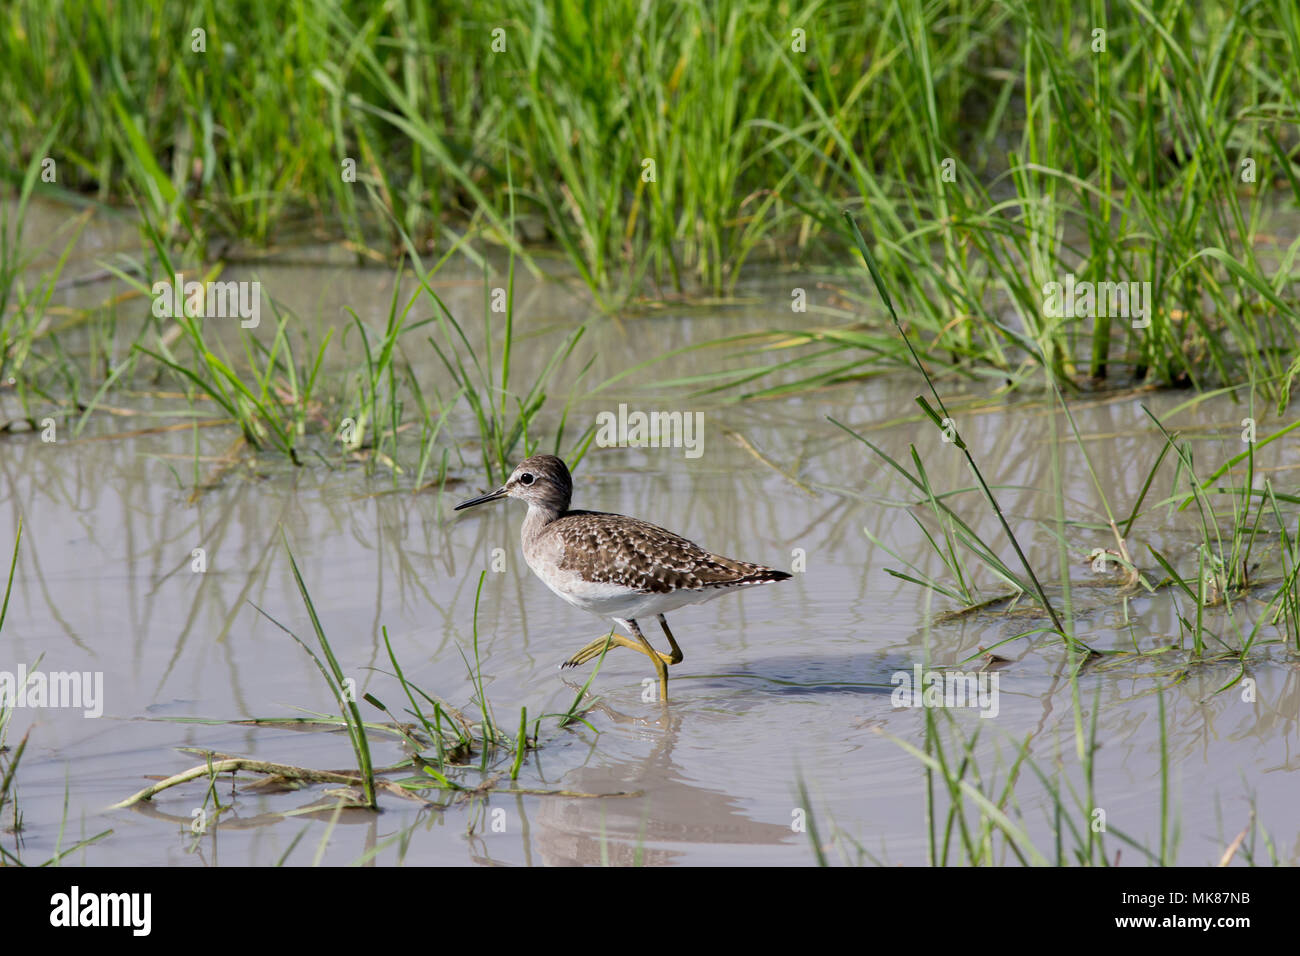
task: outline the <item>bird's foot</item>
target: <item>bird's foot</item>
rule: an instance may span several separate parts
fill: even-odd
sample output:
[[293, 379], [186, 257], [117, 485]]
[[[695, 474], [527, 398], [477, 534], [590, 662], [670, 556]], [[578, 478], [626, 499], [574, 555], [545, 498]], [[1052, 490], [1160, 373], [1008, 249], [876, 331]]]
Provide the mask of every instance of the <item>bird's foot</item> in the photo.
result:
[[[611, 649], [615, 646], [623, 646], [644, 654], [647, 653], [645, 647], [638, 641], [616, 633], [600, 637], [586, 645], [571, 657], [560, 665], [561, 670], [579, 666], [601, 656], [608, 645]], [[671, 656], [655, 651], [656, 656], [666, 664], [676, 663]]]

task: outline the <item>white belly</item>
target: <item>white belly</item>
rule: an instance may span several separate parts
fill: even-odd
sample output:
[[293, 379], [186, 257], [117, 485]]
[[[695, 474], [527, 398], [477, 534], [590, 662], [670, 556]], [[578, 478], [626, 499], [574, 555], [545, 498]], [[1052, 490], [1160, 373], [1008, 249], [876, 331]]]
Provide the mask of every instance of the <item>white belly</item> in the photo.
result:
[[645, 593], [632, 590], [620, 585], [585, 581], [576, 572], [547, 569], [545, 573], [534, 566], [533, 571], [552, 591], [571, 605], [604, 618], [626, 620], [664, 614], [690, 604], [702, 603], [732, 589], [718, 588], [673, 591], [664, 593]]

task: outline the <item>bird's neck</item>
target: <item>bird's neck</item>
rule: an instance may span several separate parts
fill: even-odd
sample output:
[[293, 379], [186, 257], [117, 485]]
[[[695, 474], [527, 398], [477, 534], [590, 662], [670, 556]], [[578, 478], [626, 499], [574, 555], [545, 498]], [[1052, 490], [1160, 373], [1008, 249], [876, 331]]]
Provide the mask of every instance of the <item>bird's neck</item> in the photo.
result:
[[530, 502], [527, 514], [522, 527], [522, 537], [526, 540], [536, 537], [545, 527], [557, 519], [564, 512], [551, 504], [536, 502]]

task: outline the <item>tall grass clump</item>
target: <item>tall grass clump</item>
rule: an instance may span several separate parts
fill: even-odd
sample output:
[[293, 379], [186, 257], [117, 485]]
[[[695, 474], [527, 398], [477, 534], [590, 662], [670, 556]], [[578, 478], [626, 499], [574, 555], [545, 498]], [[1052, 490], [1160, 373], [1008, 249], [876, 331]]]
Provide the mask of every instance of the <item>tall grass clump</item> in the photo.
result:
[[[1295, 83], [1300, 77], [1300, 14], [1216, 5], [1167, 11], [1159, 20], [1141, 3], [1081, 6], [1046, 1], [1020, 4], [954, 4], [954, 27], [936, 32], [920, 3], [897, 3], [886, 27], [896, 55], [880, 85], [889, 91], [903, 128], [869, 111], [831, 106], [804, 83], [809, 120], [783, 131], [790, 138], [818, 134], [833, 146], [817, 161], [824, 176], [840, 172], [853, 184], [865, 228], [880, 239], [880, 265], [930, 355], [990, 372], [1016, 386], [1034, 386], [1040, 374], [1061, 389], [1113, 376], [1117, 365], [1130, 377], [1166, 385], [1256, 381], [1282, 408], [1297, 370], [1300, 318], [1294, 294], [1300, 241], [1280, 242], [1270, 229], [1270, 213], [1300, 198], [1296, 168]], [[1130, 299], [1125, 313], [1072, 316], [1049, 306], [1049, 284], [1139, 282], [1145, 314], [1138, 316]], [[835, 229], [841, 197], [831, 192], [808, 213], [826, 229]], [[954, 73], [973, 67], [986, 78], [961, 90]], [[950, 111], [959, 104], [983, 123], [954, 123]], [[800, 173], [806, 192], [815, 182]]]
[[[48, 153], [60, 163], [59, 186], [118, 201], [135, 194], [167, 239], [201, 249], [219, 235], [259, 244], [309, 223], [348, 237], [360, 254], [401, 252], [403, 230], [419, 244], [451, 242], [455, 220], [482, 221], [485, 237], [518, 248], [521, 234], [553, 240], [605, 306], [666, 289], [727, 291], [756, 251], [794, 264], [842, 246], [837, 209], [852, 201], [870, 232], [885, 239], [880, 265], [938, 351], [1019, 379], [1040, 364], [1059, 380], [1110, 377], [1117, 368], [1164, 383], [1212, 381], [1253, 367], [1280, 398], [1293, 371], [1295, 246], [1269, 236], [1269, 211], [1300, 197], [1294, 89], [1300, 88], [1300, 15], [1291, 8], [1214, 2], [1155, 11], [1136, 0], [1079, 5], [1060, 0], [907, 0], [872, 6], [829, 0], [794, 6], [742, 0], [703, 4], [464, 2], [341, 3], [249, 10], [154, 0], [126, 6], [95, 0], [57, 5], [15, 0], [0, 18], [0, 95], [19, 106], [0, 117], [0, 146], [23, 165]], [[1150, 325], [1137, 328], [1113, 314], [1090, 320], [1044, 315], [1042, 287], [1071, 273], [1081, 281], [1151, 282]], [[510, 198], [520, 201], [521, 233], [505, 217]]]
[[[1254, 417], [1243, 420], [1245, 450], [1229, 458], [1207, 477], [1198, 471], [1191, 443], [1181, 440], [1143, 406], [1164, 441], [1126, 517], [1110, 502], [1063, 393], [1055, 386], [1053, 396], [1070, 428], [1105, 515], [1104, 527], [1114, 538], [1114, 549], [1092, 549], [1090, 560], [1110, 561], [1123, 571], [1123, 588], [1172, 586], [1192, 603], [1192, 612], [1178, 615], [1197, 659], [1210, 653], [1207, 637], [1218, 645], [1214, 653], [1238, 659], [1243, 677], [1246, 664], [1258, 642], [1296, 644], [1296, 621], [1300, 600], [1300, 518], [1283, 513], [1282, 505], [1300, 505], [1300, 497], [1274, 488], [1270, 477], [1257, 478], [1256, 455], [1300, 427], [1300, 422], [1285, 425], [1268, 434], [1258, 434]], [[915, 399], [923, 414], [965, 458], [982, 497], [1016, 558], [1004, 561], [999, 543], [981, 535], [955, 505], [953, 492], [935, 488], [915, 445], [910, 448], [911, 465], [899, 462], [850, 427], [830, 419], [911, 484], [916, 502], [927, 509], [938, 536], [910, 509], [909, 514], [947, 575], [941, 579], [928, 574], [871, 535], [872, 540], [908, 567], [888, 573], [942, 595], [968, 610], [985, 604], [975, 586], [975, 568], [979, 567], [1010, 589], [1009, 597], [1029, 596], [1052, 625], [1016, 636], [1020, 637], [1048, 630], [1060, 636], [1071, 649], [1087, 652], [1082, 659], [1117, 652], [1097, 649], [1081, 641], [1074, 629], [1070, 573], [1072, 544], [1067, 536], [1068, 524], [1079, 524], [1064, 513], [1065, 494], [1060, 459], [1053, 458], [1062, 612], [1049, 596], [943, 400], [898, 315], [875, 258], [852, 214], [846, 214], [858, 251], [912, 361], [929, 388], [930, 396]], [[1153, 584], [1137, 565], [1129, 539], [1136, 522], [1160, 506], [1193, 507], [1199, 537], [1194, 575], [1180, 574], [1175, 561], [1151, 545], [1148, 551], [1167, 577]], [[1247, 619], [1235, 611], [1233, 603], [1250, 591], [1277, 584], [1247, 630]], [[1146, 503], [1160, 467], [1167, 460], [1174, 463], [1174, 496], [1163, 502]], [[1209, 609], [1220, 606], [1234, 634], [1212, 632], [1208, 618]], [[1259, 575], [1265, 550], [1273, 568]], [[1295, 537], [1288, 532], [1288, 522], [1297, 522]]]
[[[1221, 0], [1154, 11], [1138, 0], [1079, 5], [1060, 0], [905, 0], [867, 7], [844, 0], [794, 5], [745, 0], [690, 4], [513, 0], [310, 4], [250, 9], [159, 0], [130, 4], [13, 0], [0, 15], [0, 127], [1, 177], [17, 198], [0, 213], [0, 373], [38, 359], [32, 344], [48, 335], [43, 306], [54, 286], [23, 287], [17, 228], [33, 194], [135, 205], [174, 262], [208, 262], [217, 253], [325, 236], [343, 239], [358, 257], [395, 261], [467, 241], [504, 245], [525, 268], [539, 269], [532, 240], [553, 243], [606, 310], [652, 296], [729, 292], [754, 258], [803, 269], [854, 247], [839, 218], [846, 204], [878, 241], [877, 262], [924, 359], [1012, 388], [1068, 391], [1121, 380], [1198, 388], [1253, 380], [1267, 402], [1286, 408], [1300, 370], [1300, 242], [1276, 219], [1300, 200], [1296, 90], [1300, 85], [1300, 13]], [[421, 476], [439, 460], [432, 446], [452, 394], [469, 404], [493, 475], [517, 446], [538, 394], [506, 379], [504, 355], [476, 363], [439, 307], [437, 344], [455, 384], [436, 396], [403, 379], [397, 339], [420, 323], [361, 330], [367, 365], [334, 425], [351, 418], [349, 449], [395, 462], [397, 413], [409, 402], [422, 414]], [[287, 335], [249, 347], [259, 371], [244, 375], [208, 340], [185, 330], [192, 357], [146, 343], [156, 359], [195, 373], [191, 387], [237, 422], [249, 442], [299, 459], [319, 350], [291, 357]], [[831, 322], [780, 330], [781, 361], [718, 377], [727, 386], [775, 376], [784, 392], [826, 385], [912, 360], [860, 314], [821, 305]], [[1049, 286], [1069, 281], [1106, 284], [1106, 309], [1091, 317], [1049, 308]], [[92, 396], [132, 377], [139, 355], [88, 376]], [[59, 358], [49, 368], [82, 403], [80, 373]], [[504, 343], [520, 340], [507, 315]]]

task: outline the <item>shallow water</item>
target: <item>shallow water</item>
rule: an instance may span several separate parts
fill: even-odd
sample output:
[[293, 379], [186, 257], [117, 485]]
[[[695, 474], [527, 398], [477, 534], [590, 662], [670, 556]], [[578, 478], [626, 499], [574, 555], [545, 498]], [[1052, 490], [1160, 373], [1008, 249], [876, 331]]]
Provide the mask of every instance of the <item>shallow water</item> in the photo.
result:
[[[312, 632], [280, 538], [283, 528], [343, 670], [396, 712], [402, 707], [382, 639], [386, 627], [407, 679], [459, 707], [471, 702], [475, 595], [485, 569], [477, 631], [486, 693], [501, 726], [567, 710], [591, 667], [561, 672], [556, 665], [604, 630], [600, 621], [559, 601], [524, 566], [517, 539], [524, 508], [509, 500], [453, 516], [451, 506], [487, 485], [480, 469], [457, 468], [445, 492], [412, 493], [411, 475], [248, 457], [190, 504], [196, 439], [207, 475], [234, 435], [220, 428], [113, 437], [170, 418], [96, 416], [80, 439], [43, 443], [36, 433], [0, 438], [0, 544], [24, 535], [0, 649], [0, 671], [39, 661], [41, 670], [103, 672], [103, 716], [90, 720], [74, 709], [17, 709], [7, 742], [31, 735], [18, 778], [24, 859], [42, 861], [62, 845], [112, 829], [70, 862], [166, 864], [381, 863], [645, 864], [810, 863], [810, 837], [791, 826], [809, 813], [826, 841], [837, 827], [883, 863], [925, 863], [928, 846], [923, 765], [898, 742], [921, 746], [924, 710], [891, 707], [892, 677], [919, 664], [956, 665], [1001, 642], [997, 717], [985, 720], [974, 707], [949, 711], [966, 734], [981, 731], [977, 752], [987, 791], [997, 792], [1022, 745], [1049, 778], [1058, 771], [1081, 790], [1066, 653], [1040, 636], [1007, 640], [1045, 620], [999, 609], [942, 620], [955, 606], [885, 572], [903, 567], [869, 533], [930, 575], [941, 571], [911, 513], [936, 532], [923, 510], [893, 506], [912, 492], [864, 446], [827, 421], [827, 415], [859, 430], [900, 462], [914, 443], [937, 489], [973, 487], [963, 458], [913, 413], [923, 382], [906, 371], [776, 401], [673, 398], [652, 383], [717, 371], [730, 353], [702, 349], [578, 400], [569, 418], [581, 426], [619, 406], [704, 413], [704, 449], [592, 448], [575, 475], [575, 506], [639, 515], [721, 553], [786, 568], [806, 562], [793, 579], [676, 612], [670, 621], [687, 657], [672, 670], [669, 706], [643, 699], [644, 657], [614, 649], [594, 681], [590, 728], [541, 720], [541, 747], [524, 760], [520, 787], [606, 796], [496, 794], [433, 811], [384, 795], [382, 813], [286, 815], [324, 799], [325, 786], [278, 794], [237, 789], [234, 810], [197, 838], [188, 828], [206, 793], [203, 781], [172, 788], [136, 810], [104, 810], [151, 781], [201, 762], [185, 746], [322, 769], [355, 766], [344, 734], [231, 724], [235, 720], [336, 710], [314, 663], [267, 615], [305, 638]], [[1160, 847], [1158, 690], [1163, 699], [1179, 863], [1212, 863], [1256, 811], [1284, 862], [1300, 857], [1295, 801], [1300, 702], [1295, 656], [1274, 644], [1251, 654], [1256, 700], [1217, 690], [1240, 671], [1232, 661], [1192, 665], [1182, 652], [1090, 664], [1078, 682], [1085, 721], [1099, 705], [1095, 789], [1110, 826], [1149, 848]], [[954, 415], [1037, 570], [1060, 585], [1053, 468], [1064, 482], [1071, 595], [1081, 637], [1100, 649], [1180, 644], [1173, 590], [1123, 592], [1088, 566], [1091, 549], [1112, 546], [1100, 500], [1066, 423], [1041, 401], [1018, 399]], [[526, 382], [574, 322], [592, 322], [569, 372], [596, 356], [583, 389], [663, 351], [747, 330], [791, 327], [790, 287], [806, 285], [815, 303], [831, 294], [817, 279], [774, 275], [743, 288], [736, 303], [602, 319], [564, 288], [518, 279], [516, 381]], [[1190, 393], [1085, 395], [1071, 405], [1100, 481], [1119, 516], [1126, 517], [1163, 442], [1139, 404], [1164, 417]], [[257, 277], [311, 329], [346, 323], [345, 305], [380, 325], [391, 293], [391, 272], [302, 264], [240, 268], [231, 278]], [[1243, 407], [1221, 397], [1174, 414], [1207, 471], [1238, 451]], [[1162, 508], [1139, 520], [1128, 540], [1138, 566], [1160, 579], [1149, 544], [1192, 569], [1198, 530], [1193, 514]], [[485, 305], [481, 273], [457, 267], [440, 274], [437, 289], [467, 328], [479, 330]], [[1037, 776], [1022, 767], [1016, 792], [1023, 823], [1045, 854], [1051, 847], [1047, 798]], [[1297, 444], [1284, 440], [1262, 449], [1257, 463], [1279, 489], [1296, 490]], [[1013, 559], [977, 492], [959, 496], [965, 518]], [[430, 348], [409, 342], [408, 356], [431, 382], [445, 376]], [[185, 407], [153, 394], [113, 400], [143, 411]], [[951, 380], [941, 386], [952, 409], [982, 395]], [[1174, 471], [1167, 458], [1147, 502], [1168, 496]], [[375, 765], [401, 760], [401, 747], [376, 737]], [[1109, 835], [1111, 858], [1140, 864], [1140, 854]], [[452, 427], [473, 463], [473, 435], [460, 415]], [[995, 580], [967, 562], [987, 597], [1000, 593]], [[1238, 609], [1247, 628], [1266, 586]], [[207, 571], [192, 571], [192, 549], [206, 549]], [[0, 417], [15, 413], [13, 395], [0, 392]], [[1280, 426], [1257, 410], [1262, 435]], [[230, 803], [229, 777], [216, 790]]]

